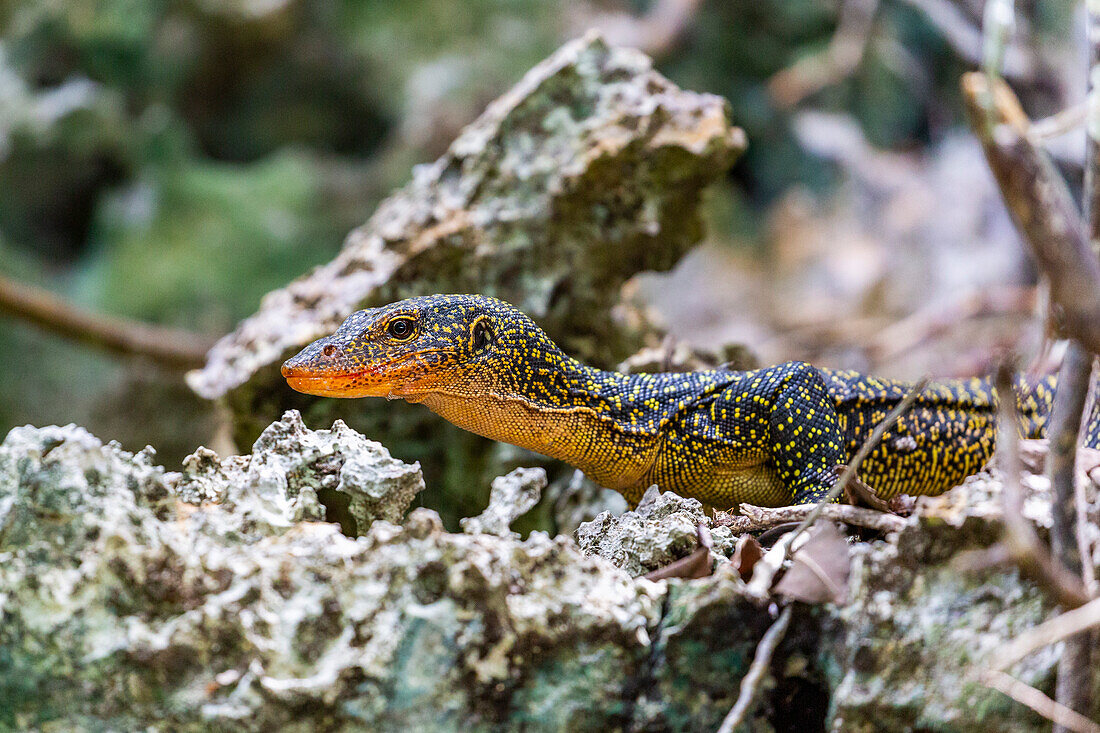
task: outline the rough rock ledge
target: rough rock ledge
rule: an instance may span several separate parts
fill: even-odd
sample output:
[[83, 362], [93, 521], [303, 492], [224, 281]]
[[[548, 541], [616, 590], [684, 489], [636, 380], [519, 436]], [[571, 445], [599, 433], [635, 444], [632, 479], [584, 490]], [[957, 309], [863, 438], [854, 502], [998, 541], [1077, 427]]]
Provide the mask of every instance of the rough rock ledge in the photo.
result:
[[[496, 523], [494, 533], [448, 534], [428, 508], [405, 512], [422, 483], [417, 467], [394, 461], [384, 448], [338, 423], [331, 430], [309, 431], [294, 412], [264, 430], [251, 455], [220, 459], [201, 448], [178, 474], [156, 466], [151, 449], [133, 455], [74, 426], [13, 429], [0, 447], [0, 729], [79, 730], [712, 730], [729, 708], [771, 612], [748, 599], [741, 580], [718, 558], [716, 574], [700, 580], [651, 582], [632, 576], [652, 564], [693, 550], [689, 529], [701, 515], [690, 503], [665, 495], [622, 517], [606, 516], [578, 531], [590, 556], [568, 537], [514, 536]], [[1033, 730], [1043, 724], [1016, 704], [972, 681], [989, 650], [1052, 613], [1041, 594], [1013, 573], [994, 568], [967, 576], [954, 569], [951, 559], [966, 549], [988, 545], [1000, 531], [997, 513], [981, 505], [995, 480], [986, 476], [958, 489], [951, 500], [923, 502], [902, 533], [885, 541], [855, 545], [851, 600], [846, 606], [799, 606], [755, 715], [754, 730], [876, 730], [885, 725], [943, 730]], [[1049, 689], [1057, 646], [1030, 657], [1011, 671], [1023, 681]], [[332, 511], [351, 515], [343, 528], [323, 521]], [[1032, 481], [1034, 505], [1043, 502], [1043, 487]]]

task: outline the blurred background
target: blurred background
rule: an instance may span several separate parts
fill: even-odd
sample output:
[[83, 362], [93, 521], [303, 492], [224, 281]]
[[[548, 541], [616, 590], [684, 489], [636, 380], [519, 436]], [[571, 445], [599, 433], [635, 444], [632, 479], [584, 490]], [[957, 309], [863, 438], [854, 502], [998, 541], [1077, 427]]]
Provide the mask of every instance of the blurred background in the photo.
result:
[[[598, 27], [611, 42], [640, 47], [680, 87], [723, 95], [749, 138], [749, 151], [707, 199], [707, 239], [670, 274], [642, 276], [628, 286], [629, 295], [653, 310], [676, 341], [712, 349], [733, 346], [760, 363], [797, 359], [903, 377], [983, 373], [1002, 348], [1037, 353], [1034, 278], [962, 113], [957, 78], [981, 59], [981, 0], [387, 0], [0, 0], [0, 277], [59, 295], [80, 310], [182, 329], [181, 342], [207, 344], [254, 310], [263, 294], [335, 255], [349, 229], [365, 221], [384, 195], [409, 180], [412, 166], [438, 158], [461, 127], [562, 42]], [[115, 356], [50, 335], [14, 316], [0, 315], [0, 436], [14, 425], [76, 422], [133, 450], [152, 443], [168, 467], [214, 436], [219, 422], [214, 409], [187, 390], [180, 371], [146, 359]], [[1006, 59], [1006, 74], [1034, 119], [1076, 107], [1084, 90], [1083, 8], [1065, 0], [1017, 2], [1018, 25]], [[1046, 143], [1072, 184], [1079, 180], [1084, 132], [1053, 130]]]

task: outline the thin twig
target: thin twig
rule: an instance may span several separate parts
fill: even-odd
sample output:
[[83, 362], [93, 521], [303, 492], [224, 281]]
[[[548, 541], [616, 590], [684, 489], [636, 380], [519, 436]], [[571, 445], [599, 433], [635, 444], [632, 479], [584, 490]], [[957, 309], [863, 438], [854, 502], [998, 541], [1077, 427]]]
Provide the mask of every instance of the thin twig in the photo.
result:
[[790, 622], [793, 605], [784, 606], [779, 616], [763, 636], [756, 649], [752, 663], [741, 682], [739, 695], [735, 703], [720, 725], [717, 733], [732, 733], [738, 726], [743, 724], [753, 705], [754, 700], [768, 668], [775, 650], [785, 634]]
[[1004, 671], [1028, 655], [1044, 647], [1093, 628], [1100, 626], [1100, 598], [1092, 600], [1080, 607], [1060, 614], [1027, 631], [1016, 638], [996, 655], [993, 666], [995, 670]]
[[1076, 476], [1076, 451], [1092, 368], [1092, 357], [1077, 341], [1070, 341], [1058, 377], [1057, 387], [1049, 419], [1047, 434], [1049, 444], [1046, 471], [1051, 483], [1052, 497], [1052, 514], [1051, 543], [1053, 553], [1060, 563], [1072, 572], [1081, 573], [1082, 558], [1077, 536], [1077, 525], [1075, 492]]
[[863, 60], [879, 5], [879, 0], [844, 0], [841, 6], [837, 28], [828, 46], [823, 52], [801, 59], [791, 66], [776, 73], [768, 80], [768, 90], [773, 99], [782, 107], [788, 108], [797, 105], [800, 101], [822, 89], [837, 83], [852, 74]]
[[1056, 702], [1040, 691], [1000, 671], [988, 670], [981, 675], [980, 680], [984, 685], [1001, 692], [1016, 701], [1030, 708], [1045, 718], [1075, 733], [1100, 733], [1100, 726], [1082, 715]]
[[1022, 466], [1020, 458], [1018, 420], [1010, 370], [1002, 367], [998, 372], [997, 383], [999, 410], [997, 445], [1004, 481], [1003, 497], [1005, 530], [1004, 543], [1014, 563], [1027, 576], [1037, 584], [1057, 603], [1067, 608], [1075, 608], [1087, 603], [1089, 599], [1078, 576], [1057, 563], [1038, 538], [1033, 527], [1023, 515], [1024, 494], [1020, 481]]
[[786, 557], [788, 561], [793, 553], [793, 541], [813, 524], [823, 512], [825, 507], [836, 499], [855, 475], [860, 465], [902, 415], [907, 412], [930, 381], [928, 377], [924, 377], [916, 383], [887, 416], [876, 427], [847, 465], [835, 483], [825, 495], [806, 516], [794, 531]]
[[215, 341], [199, 334], [154, 326], [136, 321], [90, 313], [76, 308], [49, 292], [15, 282], [0, 275], [0, 313], [5, 313], [61, 336], [83, 344], [118, 354], [145, 357], [161, 365], [176, 369], [195, 368], [204, 365], [207, 352]]
[[[1052, 315], [1060, 331], [1079, 340], [1092, 351], [1100, 353], [1100, 262], [1091, 251], [1075, 201], [1047, 155], [1028, 136], [1029, 122], [1013, 92], [999, 80], [993, 83], [981, 73], [970, 73], [963, 76], [962, 88], [972, 129], [978, 135], [1007, 207], [1039, 267], [1049, 280], [1053, 307]], [[987, 108], [994, 111], [994, 125], [988, 124]]]
[[[787, 523], [803, 521], [814, 509], [816, 505], [808, 504], [771, 508], [742, 503], [739, 507], [740, 515], [728, 515], [716, 520], [715, 524], [729, 526], [734, 535], [766, 529]], [[821, 516], [825, 519], [883, 532], [901, 531], [907, 520], [897, 515], [862, 507], [840, 504], [828, 504], [821, 509]]]
[[987, 77], [999, 80], [1003, 69], [1008, 46], [1015, 29], [1015, 0], [989, 0], [984, 4], [982, 39], [982, 67]]
[[1083, 103], [1071, 106], [1047, 117], [1037, 120], [1030, 125], [1029, 135], [1033, 140], [1044, 141], [1063, 136], [1078, 129], [1085, 124], [1087, 105]]
[[[983, 34], [970, 20], [957, 4], [947, 0], [902, 0], [907, 4], [921, 11], [932, 25], [938, 29], [941, 35], [955, 50], [960, 57], [971, 64], [978, 65], [982, 60]], [[1014, 43], [1005, 48], [1003, 70], [1004, 76], [1017, 80], [1029, 80], [1035, 76], [1035, 58], [1023, 45]]]

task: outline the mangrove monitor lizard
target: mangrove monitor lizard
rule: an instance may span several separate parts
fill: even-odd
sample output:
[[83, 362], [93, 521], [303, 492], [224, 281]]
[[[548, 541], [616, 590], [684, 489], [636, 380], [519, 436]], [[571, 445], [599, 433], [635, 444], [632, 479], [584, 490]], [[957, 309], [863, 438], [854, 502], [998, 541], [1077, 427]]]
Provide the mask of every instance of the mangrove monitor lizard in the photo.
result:
[[[567, 356], [528, 316], [501, 300], [475, 295], [436, 295], [409, 299], [352, 314], [333, 335], [317, 340], [284, 364], [281, 371], [291, 387], [307, 394], [346, 398], [377, 396], [420, 403], [466, 430], [563, 460], [635, 503], [653, 483], [719, 509], [745, 502], [766, 506], [813, 502], [830, 489], [838, 465], [844, 464], [910, 388], [906, 383], [792, 362], [752, 371], [709, 371], [628, 375], [591, 368]], [[861, 465], [857, 476], [884, 499], [899, 493], [932, 495], [944, 492], [981, 468], [994, 451], [997, 394], [988, 379], [974, 378], [931, 383]], [[1023, 436], [1040, 437], [1053, 397], [1054, 377], [1031, 380], [1019, 377], [1015, 386]], [[1088, 443], [1100, 442], [1096, 423], [1089, 427]]]

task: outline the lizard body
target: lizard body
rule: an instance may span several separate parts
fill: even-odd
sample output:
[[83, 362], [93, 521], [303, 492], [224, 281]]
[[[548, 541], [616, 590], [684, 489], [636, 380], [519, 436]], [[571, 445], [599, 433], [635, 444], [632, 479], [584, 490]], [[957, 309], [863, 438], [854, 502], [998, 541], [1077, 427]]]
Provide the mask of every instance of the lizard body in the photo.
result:
[[[753, 371], [713, 371], [628, 375], [595, 369], [570, 358], [527, 316], [503, 301], [471, 294], [413, 298], [351, 315], [333, 335], [317, 340], [283, 365], [283, 374], [295, 390], [330, 397], [382, 396], [420, 403], [464, 429], [566, 461], [635, 504], [652, 483], [719, 509], [747, 502], [768, 507], [816, 501], [830, 488], [836, 473], [910, 388], [906, 383], [792, 362]], [[883, 499], [899, 493], [935, 495], [944, 492], [981, 468], [992, 454], [995, 442], [997, 395], [989, 379], [974, 378], [931, 383], [863, 463], [857, 475]], [[1017, 381], [1016, 392], [1023, 436], [1041, 436], [1054, 394], [1054, 377]], [[1097, 442], [1098, 425], [1089, 427], [1088, 442]]]

